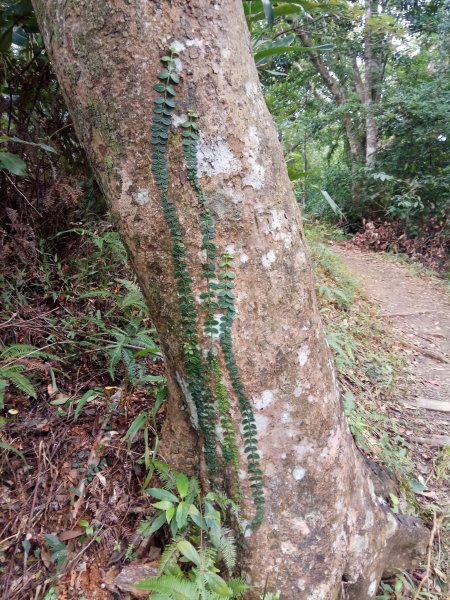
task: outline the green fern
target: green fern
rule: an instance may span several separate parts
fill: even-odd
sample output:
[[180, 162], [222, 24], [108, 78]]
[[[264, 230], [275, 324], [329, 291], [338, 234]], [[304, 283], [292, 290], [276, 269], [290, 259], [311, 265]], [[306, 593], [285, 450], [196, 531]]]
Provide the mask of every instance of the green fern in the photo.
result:
[[36, 358], [58, 358], [54, 356], [35, 347], [35, 346], [27, 344], [11, 344], [13, 345], [7, 346], [0, 351], [0, 361], [4, 362], [3, 361], [21, 358], [31, 357]]
[[29, 367], [18, 361], [29, 357], [35, 359], [58, 358], [29, 344], [13, 344], [0, 350], [0, 409], [4, 408], [4, 395], [8, 386], [12, 385], [25, 394], [35, 399], [37, 398], [37, 390], [35, 385], [28, 376], [23, 373]]
[[249, 589], [242, 579], [237, 578], [226, 581], [219, 576], [205, 552], [198, 553], [200, 561], [198, 565], [189, 571], [187, 577], [183, 573], [175, 574], [169, 574], [145, 580], [136, 584], [135, 588], [156, 592], [151, 595], [152, 600], [155, 598], [175, 600], [218, 600], [239, 598]]
[[35, 400], [37, 397], [37, 391], [31, 380], [22, 373], [25, 368], [25, 366], [21, 364], [15, 364], [10, 366], [0, 367], [0, 379], [1, 379], [13, 385], [25, 394], [34, 398]]
[[123, 286], [126, 289], [127, 293], [119, 302], [120, 307], [124, 310], [131, 308], [135, 310], [141, 311], [142, 313], [147, 314], [148, 308], [144, 297], [137, 283], [133, 281], [122, 279], [115, 280]]
[[174, 600], [196, 600], [198, 597], [198, 587], [195, 582], [190, 581], [184, 578], [180, 578], [173, 575], [167, 575], [156, 578], [148, 579], [138, 583], [135, 588], [156, 592]]
[[160, 558], [158, 569], [158, 576], [162, 575], [177, 563], [180, 553], [177, 547], [177, 539], [167, 546], [166, 546]]
[[217, 547], [218, 552], [220, 557], [224, 562], [228, 571], [231, 572], [236, 564], [236, 544], [233, 532], [227, 528], [222, 528]]

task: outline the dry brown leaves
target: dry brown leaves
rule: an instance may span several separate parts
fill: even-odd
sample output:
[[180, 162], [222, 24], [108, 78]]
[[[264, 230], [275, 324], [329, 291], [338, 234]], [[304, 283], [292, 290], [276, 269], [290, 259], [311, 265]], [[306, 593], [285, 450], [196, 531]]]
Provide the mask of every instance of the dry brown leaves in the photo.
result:
[[413, 260], [440, 273], [444, 273], [450, 266], [450, 240], [442, 235], [442, 226], [430, 223], [430, 233], [420, 237], [409, 237], [404, 233], [400, 224], [386, 222], [377, 224], [372, 221], [364, 221], [364, 231], [356, 234], [350, 242], [358, 247], [378, 251], [388, 251], [396, 253], [404, 253]]
[[[13, 416], [3, 431], [3, 438], [24, 454], [27, 465], [13, 452], [1, 452], [0, 468], [0, 597], [10, 600], [43, 598], [51, 583], [56, 569], [44, 535], [56, 535], [66, 545], [67, 561], [55, 584], [58, 598], [112, 598], [102, 587], [102, 581], [110, 565], [123, 563], [128, 546], [133, 543], [137, 558], [143, 561], [149, 559], [149, 542], [136, 535], [136, 528], [141, 519], [151, 511], [151, 498], [140, 490], [145, 474], [143, 467], [135, 461], [143, 452], [143, 441], [138, 437], [130, 452], [123, 437], [135, 416], [151, 404], [152, 398], [141, 391], [123, 397], [119, 408], [111, 412], [105, 422], [108, 410], [105, 399], [97, 399], [81, 412], [78, 421], [58, 415], [58, 408], [41, 401], [21, 405], [19, 415]], [[79, 520], [84, 520], [94, 527], [94, 535], [87, 536]], [[25, 553], [24, 542], [29, 544], [29, 551]]]

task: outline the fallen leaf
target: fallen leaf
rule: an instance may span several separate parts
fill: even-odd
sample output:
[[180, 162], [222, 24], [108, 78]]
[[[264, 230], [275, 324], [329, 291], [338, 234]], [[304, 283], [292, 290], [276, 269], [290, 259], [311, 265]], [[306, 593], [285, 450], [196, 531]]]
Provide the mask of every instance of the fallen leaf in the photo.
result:
[[65, 541], [73, 539], [82, 535], [84, 531], [83, 530], [82, 528], [76, 528], [76, 529], [65, 531], [59, 534], [58, 536], [61, 541]]

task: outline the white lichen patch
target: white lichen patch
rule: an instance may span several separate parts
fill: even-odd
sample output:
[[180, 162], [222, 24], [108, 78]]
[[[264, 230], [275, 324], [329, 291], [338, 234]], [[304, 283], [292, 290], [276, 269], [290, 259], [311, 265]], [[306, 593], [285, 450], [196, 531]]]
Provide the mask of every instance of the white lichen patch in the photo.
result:
[[274, 399], [274, 391], [268, 389], [263, 391], [261, 395], [254, 400], [254, 404], [255, 408], [259, 410], [263, 410], [269, 407], [273, 403]]
[[265, 180], [265, 167], [257, 163], [255, 156], [248, 156], [248, 161], [250, 168], [249, 172], [243, 179], [243, 185], [251, 187], [257, 190], [261, 190], [264, 186]]
[[134, 195], [133, 193], [133, 197], [137, 204], [142, 206], [146, 204], [150, 201], [150, 197], [149, 190], [143, 188], [138, 190]]
[[220, 424], [218, 422], [215, 427], [215, 431], [217, 439], [221, 442], [219, 443], [223, 443], [224, 439], [224, 430]]
[[286, 429], [285, 432], [285, 436], [288, 438], [292, 439], [298, 436], [299, 434], [298, 430], [294, 429]]
[[369, 597], [372, 596], [374, 596], [377, 590], [377, 580], [373, 580], [370, 584], [367, 592]]
[[269, 421], [268, 417], [258, 413], [256, 413], [254, 417], [255, 418], [255, 422], [257, 429], [259, 435], [262, 435], [266, 430], [268, 426], [269, 422]]
[[263, 265], [266, 269], [270, 269], [272, 264], [275, 262], [276, 258], [276, 253], [272, 250], [269, 251], [269, 252], [262, 256], [261, 261]]
[[224, 317], [223, 313], [216, 313], [215, 315], [214, 313], [214, 318], [217, 322], [217, 327], [216, 325], [217, 333], [215, 333], [211, 334], [211, 339], [216, 340], [218, 340], [220, 336], [220, 328], [221, 322]]
[[295, 481], [300, 481], [304, 478], [305, 474], [305, 469], [299, 465], [297, 465], [292, 471], [292, 475]]
[[234, 256], [235, 252], [235, 246], [234, 244], [230, 244], [226, 246], [226, 250], [230, 255]]
[[258, 162], [260, 142], [257, 128], [251, 125], [248, 129], [246, 139], [246, 157], [249, 169], [247, 174], [243, 179], [244, 186], [249, 186], [260, 191], [263, 187], [265, 182], [265, 174], [266, 168]]
[[171, 43], [171, 47], [180, 53], [181, 52], [186, 48], [185, 44], [183, 42], [175, 40]]
[[298, 549], [292, 542], [288, 541], [283, 541], [281, 544], [281, 550], [282, 554], [288, 554], [295, 557], [298, 552]]
[[226, 139], [206, 139], [200, 134], [197, 156], [198, 164], [198, 172], [200, 176], [206, 175], [210, 177], [218, 175], [231, 175], [240, 171], [242, 167], [240, 162], [233, 154]]
[[284, 211], [279, 210], [275, 209], [272, 209], [270, 218], [269, 223], [270, 231], [273, 233], [282, 229], [286, 219]]
[[180, 58], [177, 57], [173, 62], [175, 69], [176, 72], [178, 73], [182, 73], [183, 69], [183, 64]]
[[293, 393], [296, 398], [300, 398], [303, 390], [302, 391], [302, 387], [299, 383], [295, 388]]
[[388, 512], [387, 517], [388, 525], [387, 529], [386, 534], [387, 539], [389, 539], [394, 535], [398, 528], [398, 522], [395, 516]]
[[177, 380], [190, 411], [190, 415], [192, 424], [195, 429], [198, 429], [198, 417], [197, 410], [187, 384], [187, 383], [180, 374], [176, 371], [176, 378]]
[[342, 435], [339, 427], [337, 427], [329, 434], [327, 442], [327, 446], [321, 451], [320, 458], [327, 460], [329, 463], [335, 460], [338, 454], [340, 447]]
[[368, 539], [366, 535], [355, 535], [352, 542], [351, 548], [353, 552], [357, 555], [361, 555], [365, 553], [368, 548]]
[[221, 48], [221, 56], [226, 60], [231, 57], [231, 52], [229, 48]]
[[195, 39], [186, 39], [186, 43], [185, 41], [187, 47], [191, 47], [193, 46], [201, 48], [204, 46], [204, 42], [203, 40], [198, 38], [193, 38]]
[[258, 88], [257, 84], [253, 81], [249, 81], [245, 83], [245, 91], [247, 96], [251, 98], [255, 97], [258, 93]]
[[281, 419], [283, 423], [287, 423], [291, 421], [291, 414], [288, 412], [283, 412], [282, 415]]
[[309, 356], [309, 347], [307, 346], [302, 346], [298, 351], [298, 362], [302, 368], [306, 364]]
[[374, 515], [372, 511], [367, 511], [365, 519], [364, 528], [365, 530], [370, 529], [374, 524]]
[[306, 536], [310, 534], [310, 529], [308, 525], [305, 520], [297, 518], [292, 521], [292, 527], [294, 531], [300, 533], [304, 536]]
[[324, 584], [319, 586], [309, 595], [308, 596], [307, 600], [327, 600], [331, 597], [330, 593], [330, 589], [328, 585]]
[[276, 209], [272, 209], [266, 226], [263, 233], [271, 234], [274, 240], [283, 242], [285, 248], [288, 249], [291, 247], [293, 241], [293, 237], [289, 222], [284, 211]]
[[174, 127], [178, 127], [180, 126], [187, 121], [187, 116], [186, 114], [182, 114], [178, 115], [177, 114], [173, 114], [172, 117], [172, 123]]
[[267, 463], [264, 470], [265, 475], [270, 478], [276, 475], [277, 470], [274, 464], [272, 463]]
[[304, 456], [312, 453], [316, 450], [315, 449], [314, 445], [310, 442], [308, 440], [304, 439], [298, 444], [294, 446], [295, 453], [299, 456]]
[[240, 256], [240, 262], [243, 263], [247, 263], [249, 259], [248, 255], [244, 253], [241, 253]]

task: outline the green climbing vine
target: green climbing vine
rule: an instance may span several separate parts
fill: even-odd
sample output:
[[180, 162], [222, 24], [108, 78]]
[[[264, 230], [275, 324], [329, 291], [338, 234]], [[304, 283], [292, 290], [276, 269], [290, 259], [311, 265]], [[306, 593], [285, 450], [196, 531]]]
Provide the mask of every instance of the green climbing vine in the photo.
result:
[[220, 324], [220, 345], [222, 350], [227, 371], [234, 391], [237, 397], [242, 417], [242, 423], [244, 442], [244, 450], [247, 457], [249, 476], [254, 501], [256, 509], [255, 523], [259, 524], [263, 518], [264, 506], [264, 498], [262, 473], [257, 446], [257, 430], [254, 416], [250, 402], [239, 374], [232, 343], [232, 327], [235, 313], [233, 288], [235, 275], [232, 269], [232, 256], [225, 251], [220, 264], [221, 270], [218, 297], [218, 303], [223, 312]]
[[214, 400], [207, 376], [203, 367], [199, 349], [199, 343], [197, 331], [197, 313], [186, 258], [186, 251], [180, 224], [173, 200], [168, 198], [167, 148], [172, 114], [175, 107], [175, 90], [172, 84], [179, 84], [179, 76], [173, 67], [178, 54], [175, 49], [171, 49], [170, 54], [161, 58], [167, 67], [158, 74], [159, 82], [154, 85], [154, 90], [160, 93], [154, 100], [151, 144], [153, 149], [152, 158], [152, 172], [159, 191], [165, 218], [172, 241], [172, 261], [177, 284], [184, 343], [184, 359], [188, 388], [195, 406], [198, 425], [204, 437], [205, 456], [210, 477], [214, 477], [216, 470], [215, 413]]
[[[179, 83], [179, 76], [175, 68], [178, 51], [172, 47], [169, 53], [161, 58], [165, 68], [158, 74], [158, 82], [153, 86], [158, 95], [154, 100], [151, 143], [152, 147], [152, 171], [160, 196], [162, 207], [172, 243], [171, 253], [178, 294], [183, 339], [184, 365], [188, 388], [195, 410], [194, 418], [203, 436], [205, 457], [212, 483], [217, 472], [217, 448], [220, 443], [224, 462], [238, 471], [239, 457], [235, 430], [231, 416], [231, 402], [225, 378], [221, 371], [220, 353], [241, 413], [244, 443], [250, 482], [256, 512], [252, 525], [257, 526], [263, 518], [264, 508], [263, 482], [257, 445], [257, 430], [250, 402], [240, 377], [233, 348], [232, 329], [235, 314], [233, 289], [235, 276], [232, 270], [232, 256], [226, 252], [222, 254], [222, 260], [217, 267], [217, 248], [215, 242], [215, 228], [212, 216], [205, 203], [204, 193], [198, 181], [197, 169], [198, 115], [192, 110], [188, 111], [187, 120], [183, 123], [182, 142], [188, 179], [199, 203], [200, 213], [199, 217], [203, 251], [205, 259], [202, 265], [202, 278], [205, 283], [205, 288], [200, 295], [201, 311], [199, 315], [192, 287], [193, 281], [190, 277], [183, 234], [174, 201], [168, 197], [169, 183], [167, 163], [167, 152], [172, 115], [175, 108], [176, 91], [174, 87]], [[218, 419], [223, 436], [220, 441], [216, 435], [216, 423]], [[198, 324], [203, 319], [203, 336], [198, 333]], [[200, 347], [204, 337], [205, 347]]]

